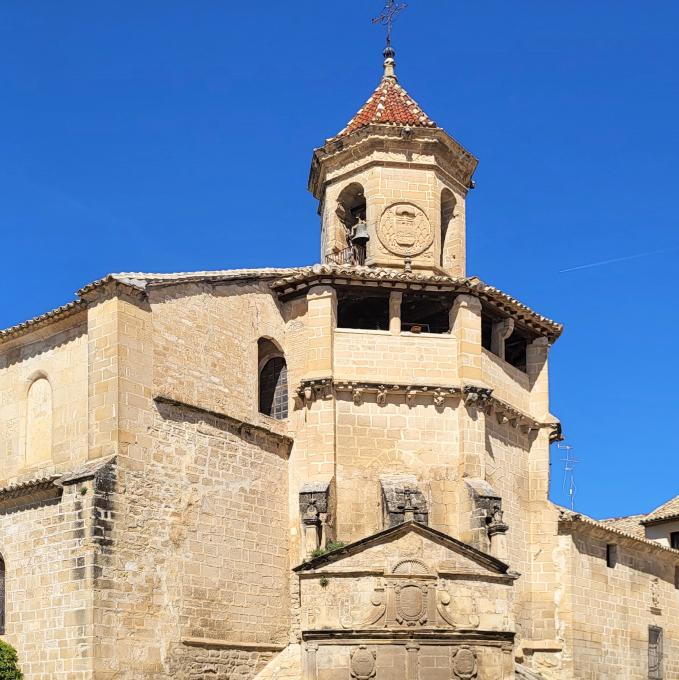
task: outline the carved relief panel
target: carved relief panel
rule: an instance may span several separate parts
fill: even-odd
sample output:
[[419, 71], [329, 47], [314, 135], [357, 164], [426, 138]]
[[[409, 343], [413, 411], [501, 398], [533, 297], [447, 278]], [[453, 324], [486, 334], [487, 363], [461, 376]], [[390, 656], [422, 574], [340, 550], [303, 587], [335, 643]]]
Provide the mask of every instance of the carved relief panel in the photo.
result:
[[370, 680], [376, 676], [376, 660], [377, 656], [375, 650], [370, 650], [364, 645], [362, 645], [351, 652], [351, 677], [355, 680]]
[[382, 214], [377, 231], [378, 237], [383, 246], [391, 253], [403, 257], [412, 257], [418, 255], [430, 247], [434, 239], [434, 230], [426, 214], [418, 207], [410, 203], [396, 203], [388, 207]]

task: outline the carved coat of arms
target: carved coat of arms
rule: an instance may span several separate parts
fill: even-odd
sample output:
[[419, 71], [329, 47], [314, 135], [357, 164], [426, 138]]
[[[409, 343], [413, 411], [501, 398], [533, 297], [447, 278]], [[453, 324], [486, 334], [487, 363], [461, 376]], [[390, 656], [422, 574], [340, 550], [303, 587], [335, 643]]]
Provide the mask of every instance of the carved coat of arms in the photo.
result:
[[415, 205], [408, 203], [398, 203], [390, 206], [383, 213], [377, 230], [379, 239], [386, 249], [395, 254], [403, 256], [413, 256], [421, 253], [429, 247], [433, 241], [434, 231], [425, 213]]

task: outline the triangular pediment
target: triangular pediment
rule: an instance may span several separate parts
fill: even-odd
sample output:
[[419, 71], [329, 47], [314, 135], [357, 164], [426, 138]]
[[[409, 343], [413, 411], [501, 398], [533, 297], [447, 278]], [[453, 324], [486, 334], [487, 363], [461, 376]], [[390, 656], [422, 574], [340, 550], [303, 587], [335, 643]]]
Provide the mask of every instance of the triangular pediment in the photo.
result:
[[317, 570], [328, 570], [346, 572], [367, 572], [386, 575], [436, 576], [446, 574], [485, 577], [511, 577], [508, 565], [489, 555], [444, 533], [412, 521], [395, 526], [303, 563], [294, 569], [298, 572]]

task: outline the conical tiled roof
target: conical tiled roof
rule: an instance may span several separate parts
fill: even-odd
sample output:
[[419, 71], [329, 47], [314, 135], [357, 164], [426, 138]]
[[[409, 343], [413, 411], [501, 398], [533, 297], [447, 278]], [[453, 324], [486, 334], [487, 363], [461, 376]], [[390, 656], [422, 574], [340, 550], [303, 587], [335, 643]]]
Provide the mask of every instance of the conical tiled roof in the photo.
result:
[[342, 131], [339, 132], [336, 138], [345, 136], [363, 127], [376, 124], [433, 128], [437, 126], [399, 83], [394, 73], [394, 59], [388, 56], [385, 62], [385, 74], [380, 83], [372, 95]]

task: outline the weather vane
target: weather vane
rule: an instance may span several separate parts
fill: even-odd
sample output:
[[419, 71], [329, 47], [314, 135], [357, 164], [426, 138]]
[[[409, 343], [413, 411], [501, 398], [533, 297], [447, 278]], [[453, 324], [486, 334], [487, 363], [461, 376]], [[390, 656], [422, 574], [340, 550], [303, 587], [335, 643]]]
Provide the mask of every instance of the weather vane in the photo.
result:
[[407, 8], [407, 3], [403, 2], [396, 2], [396, 0], [388, 0], [381, 14], [372, 20], [372, 25], [379, 24], [386, 26], [387, 30], [386, 44], [387, 48], [391, 48], [391, 35], [394, 21], [397, 15]]

